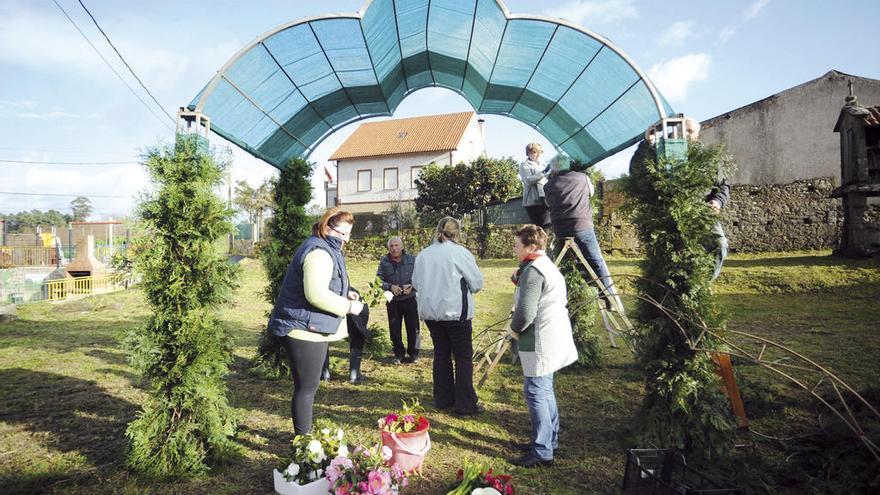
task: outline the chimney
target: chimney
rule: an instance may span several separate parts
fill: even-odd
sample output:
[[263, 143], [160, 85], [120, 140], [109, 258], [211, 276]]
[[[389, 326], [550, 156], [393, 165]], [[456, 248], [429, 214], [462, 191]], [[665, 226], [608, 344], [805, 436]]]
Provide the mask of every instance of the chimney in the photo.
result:
[[94, 256], [94, 246], [95, 244], [93, 235], [88, 235], [77, 247], [76, 256], [68, 265], [65, 270], [72, 276], [76, 277], [100, 275], [107, 272], [105, 265], [99, 261]]
[[481, 143], [481, 155], [485, 156], [487, 155], [485, 143], [485, 119], [479, 117], [477, 121], [479, 127]]

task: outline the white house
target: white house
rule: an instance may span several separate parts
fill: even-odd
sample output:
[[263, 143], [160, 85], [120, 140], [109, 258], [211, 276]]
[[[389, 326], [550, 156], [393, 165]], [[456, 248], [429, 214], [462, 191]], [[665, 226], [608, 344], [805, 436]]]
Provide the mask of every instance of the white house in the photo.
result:
[[337, 163], [337, 203], [352, 213], [380, 213], [387, 210], [396, 202], [413, 200], [416, 196], [415, 182], [422, 168], [429, 164], [450, 165], [462, 162], [468, 163], [485, 153], [482, 122], [473, 111], [467, 112], [381, 121], [362, 124], [329, 158]]

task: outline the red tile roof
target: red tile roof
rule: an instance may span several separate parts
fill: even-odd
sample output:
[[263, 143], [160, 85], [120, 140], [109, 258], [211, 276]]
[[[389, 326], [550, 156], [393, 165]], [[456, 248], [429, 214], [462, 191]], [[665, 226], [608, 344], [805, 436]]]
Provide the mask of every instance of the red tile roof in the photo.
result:
[[390, 120], [362, 124], [331, 156], [329, 160], [334, 160], [391, 155], [456, 150], [468, 125], [476, 116], [474, 111]]

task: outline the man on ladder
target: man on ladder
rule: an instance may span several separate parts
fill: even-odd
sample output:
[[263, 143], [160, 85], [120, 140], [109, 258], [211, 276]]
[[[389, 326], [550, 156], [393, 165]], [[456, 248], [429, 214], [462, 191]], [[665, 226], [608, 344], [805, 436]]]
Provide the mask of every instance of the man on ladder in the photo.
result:
[[[629, 329], [630, 325], [624, 314], [624, 309], [602, 254], [593, 225], [593, 213], [590, 199], [594, 192], [593, 186], [587, 174], [571, 170], [570, 159], [563, 155], [559, 155], [551, 161], [552, 174], [544, 188], [553, 229], [559, 241], [564, 243], [556, 262], [559, 262], [568, 249], [572, 249], [594, 283], [598, 286], [600, 299], [604, 302], [604, 307], [600, 305], [603, 320], [614, 345], [613, 334]], [[622, 321], [618, 323], [609, 313], [616, 313]]]

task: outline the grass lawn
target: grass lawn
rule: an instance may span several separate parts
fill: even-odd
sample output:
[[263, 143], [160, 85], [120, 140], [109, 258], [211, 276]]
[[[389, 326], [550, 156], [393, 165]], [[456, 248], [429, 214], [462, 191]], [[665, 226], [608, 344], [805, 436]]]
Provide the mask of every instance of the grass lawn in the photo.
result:
[[[21, 305], [18, 320], [0, 324], [0, 493], [272, 493], [271, 470], [291, 438], [290, 404], [291, 380], [263, 381], [246, 372], [269, 307], [258, 297], [265, 281], [259, 262], [244, 265], [236, 302], [223, 309], [221, 317], [236, 347], [228, 382], [231, 402], [240, 418], [238, 440], [243, 448], [243, 457], [201, 479], [162, 481], [144, 479], [126, 468], [126, 426], [135, 416], [146, 394], [117, 343], [126, 330], [144, 320], [148, 310], [138, 289], [66, 302]], [[622, 478], [625, 452], [633, 416], [642, 398], [642, 376], [627, 349], [605, 348], [605, 365], [592, 370], [571, 367], [557, 375], [556, 388], [562, 419], [561, 452], [553, 468], [517, 469], [507, 462], [516, 455], [509, 442], [528, 439], [529, 419], [521, 394], [521, 369], [504, 363], [479, 393], [487, 413], [466, 419], [428, 409], [433, 443], [421, 478], [415, 478], [405, 494], [445, 494], [464, 458], [490, 462], [499, 470], [513, 473], [520, 494], [618, 493]], [[880, 264], [876, 261], [845, 261], [820, 252], [731, 257], [715, 287], [729, 315], [729, 327], [781, 342], [825, 365], [858, 390], [876, 391], [880, 359]], [[803, 493], [835, 486], [846, 492], [844, 480], [791, 467], [810, 454], [810, 436], [836, 422], [814, 399], [749, 363], [738, 363], [747, 410], [757, 435], [742, 434], [729, 469], [714, 468], [740, 480], [754, 492]], [[347, 342], [331, 347], [331, 366], [338, 378], [321, 385], [315, 404], [316, 417], [328, 417], [344, 427], [355, 440], [377, 441], [376, 420], [405, 399], [419, 398], [423, 404], [431, 405], [431, 340], [423, 327], [424, 358], [414, 365], [391, 366], [388, 359], [364, 361], [363, 370], [370, 381], [361, 387], [347, 384]], [[516, 264], [511, 260], [481, 260], [487, 287], [477, 295], [475, 330], [507, 317], [513, 290], [508, 278]], [[375, 262], [351, 262], [352, 285], [364, 288], [375, 273]], [[638, 273], [637, 260], [610, 259], [611, 273]], [[852, 447], [848, 454], [862, 463], [867, 451], [844, 431], [839, 441]], [[373, 308], [371, 323], [388, 328], [384, 308]], [[876, 461], [866, 467], [878, 472]]]

